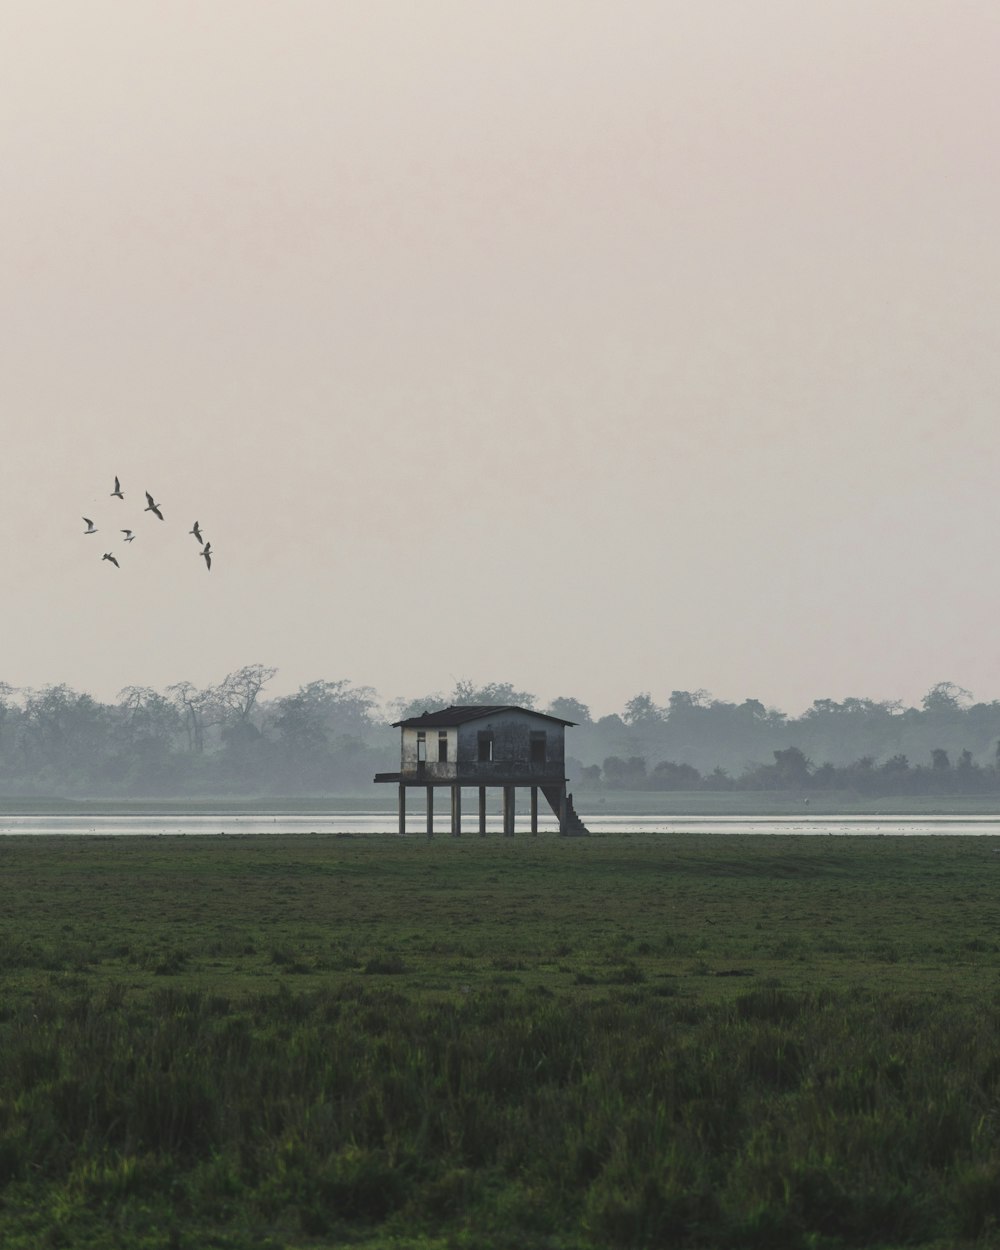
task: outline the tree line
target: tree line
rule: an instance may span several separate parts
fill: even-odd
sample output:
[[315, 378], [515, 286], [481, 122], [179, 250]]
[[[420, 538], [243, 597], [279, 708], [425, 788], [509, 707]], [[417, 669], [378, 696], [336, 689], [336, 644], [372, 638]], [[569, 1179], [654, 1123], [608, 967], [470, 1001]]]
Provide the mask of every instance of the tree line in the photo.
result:
[[267, 688], [278, 670], [271, 666], [250, 663], [205, 688], [183, 680], [161, 690], [129, 685], [108, 703], [63, 684], [25, 690], [0, 682], [0, 793], [11, 795], [317, 795], [368, 790], [374, 772], [392, 769], [398, 754], [398, 735], [390, 722], [457, 703], [520, 704], [576, 723], [567, 736], [567, 773], [576, 786], [610, 789], [701, 789], [850, 790], [874, 794], [1000, 792], [1000, 701], [980, 702], [952, 682], [937, 683], [916, 707], [862, 698], [819, 699], [796, 718], [750, 697], [738, 703], [714, 699], [705, 691], [673, 691], [661, 705], [648, 691], [635, 695], [620, 712], [595, 718], [583, 701], [566, 695], [545, 704], [511, 684], [459, 682], [448, 692], [382, 704], [374, 688], [341, 679], [311, 681], [289, 695], [270, 697]]

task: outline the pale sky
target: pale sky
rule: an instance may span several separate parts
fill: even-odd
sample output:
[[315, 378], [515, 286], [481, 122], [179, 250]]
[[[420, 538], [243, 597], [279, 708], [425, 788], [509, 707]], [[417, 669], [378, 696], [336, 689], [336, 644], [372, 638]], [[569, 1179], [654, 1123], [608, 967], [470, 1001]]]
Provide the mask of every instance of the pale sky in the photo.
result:
[[[860, 695], [916, 702], [935, 681], [954, 680], [985, 700], [1000, 698], [1000, 496], [1000, 7], [995, 0], [363, 0], [0, 0], [0, 340], [2, 576], [0, 679], [21, 687], [63, 682], [107, 699], [127, 684], [212, 683], [247, 662], [278, 665], [272, 695], [321, 677], [374, 685], [385, 698], [448, 690], [456, 679], [510, 681], [541, 696], [574, 695], [604, 714], [644, 689], [661, 703], [677, 687], [799, 711], [815, 698]], [[188, 532], [197, 518], [216, 554], [208, 573]], [[164, 523], [141, 511], [147, 488], [164, 508]], [[108, 498], [117, 473], [127, 500]]]

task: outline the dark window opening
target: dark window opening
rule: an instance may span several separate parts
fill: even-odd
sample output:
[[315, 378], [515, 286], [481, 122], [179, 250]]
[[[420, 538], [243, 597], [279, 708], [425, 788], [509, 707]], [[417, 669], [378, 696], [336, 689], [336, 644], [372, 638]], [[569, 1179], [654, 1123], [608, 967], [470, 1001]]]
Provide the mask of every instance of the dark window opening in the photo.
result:
[[492, 732], [479, 732], [478, 737], [478, 758], [479, 762], [492, 762], [494, 759], [494, 738]]
[[418, 730], [417, 739], [417, 765], [426, 763], [427, 756], [426, 737], [424, 732]]
[[546, 763], [546, 732], [532, 732], [530, 739], [530, 760], [532, 764], [542, 764]]
[[438, 738], [438, 762], [447, 762], [448, 758], [448, 736], [446, 731], [440, 731]]

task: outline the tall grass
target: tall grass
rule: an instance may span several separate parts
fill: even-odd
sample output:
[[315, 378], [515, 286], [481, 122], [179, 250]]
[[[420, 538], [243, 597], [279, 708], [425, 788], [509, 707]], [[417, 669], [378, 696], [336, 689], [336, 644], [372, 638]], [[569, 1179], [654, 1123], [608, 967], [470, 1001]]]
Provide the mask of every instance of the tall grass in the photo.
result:
[[11, 1248], [297, 1250], [350, 1243], [380, 1250], [522, 1247], [790, 1248], [1000, 1245], [1000, 1000], [997, 995], [996, 859], [991, 839], [636, 838], [607, 839], [163, 839], [4, 841], [0, 934], [0, 1246]]
[[762, 986], [725, 1003], [689, 1004], [631, 988], [590, 1003], [497, 991], [431, 1004], [352, 980], [335, 991], [265, 993], [242, 1001], [165, 987], [139, 1003], [114, 986], [98, 1000], [45, 994], [6, 1008], [0, 1021], [0, 1236], [6, 1246], [32, 1245], [41, 1221], [68, 1245], [104, 1245], [110, 1220], [128, 1244], [154, 1246], [171, 1222], [221, 1245], [250, 1245], [266, 1231], [277, 1245], [446, 1234], [474, 1245], [816, 1247], [918, 1244], [933, 1239], [989, 1238], [1000, 1224], [1000, 1005], [782, 991]]

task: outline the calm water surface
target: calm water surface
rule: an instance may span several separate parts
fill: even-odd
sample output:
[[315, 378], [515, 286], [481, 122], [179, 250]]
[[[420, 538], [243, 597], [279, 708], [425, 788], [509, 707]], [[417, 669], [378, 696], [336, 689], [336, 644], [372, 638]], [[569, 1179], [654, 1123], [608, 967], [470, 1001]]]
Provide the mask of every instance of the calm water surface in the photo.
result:
[[[396, 812], [375, 813], [343, 811], [326, 815], [280, 814], [159, 814], [139, 815], [60, 814], [0, 815], [0, 835], [73, 835], [126, 836], [191, 835], [397, 834]], [[850, 815], [741, 817], [721, 816], [590, 815], [580, 812], [592, 834], [612, 834], [616, 832], [663, 833], [845, 835], [1000, 835], [1000, 815], [924, 816], [891, 815], [869, 816]], [[424, 811], [410, 810], [407, 819], [407, 834], [423, 836]], [[447, 837], [450, 828], [447, 812], [438, 811], [435, 818], [435, 834]], [[463, 814], [463, 833], [474, 837], [478, 830], [476, 811]], [[501, 835], [501, 819], [499, 813], [487, 815], [487, 832]], [[540, 815], [540, 830], [551, 834], [558, 830], [554, 818]], [[528, 815], [517, 814], [517, 834], [528, 834]]]

